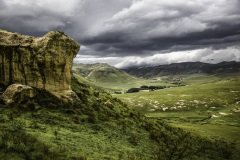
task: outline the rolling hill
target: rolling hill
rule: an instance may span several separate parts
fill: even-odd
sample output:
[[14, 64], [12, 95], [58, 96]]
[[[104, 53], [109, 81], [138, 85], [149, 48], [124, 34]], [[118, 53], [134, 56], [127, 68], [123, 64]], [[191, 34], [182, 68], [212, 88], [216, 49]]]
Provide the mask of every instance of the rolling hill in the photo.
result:
[[236, 73], [240, 73], [240, 62], [230, 61], [232, 62], [222, 62], [217, 64], [213, 64], [198, 62], [191, 62], [175, 63], [167, 65], [163, 65], [144, 67], [134, 67], [123, 69], [125, 71], [131, 75], [133, 75], [139, 77], [157, 77], [161, 76], [178, 75], [199, 74], [211, 74], [209, 75], [216, 74], [223, 74]]
[[95, 64], [74, 64], [73, 69], [74, 74], [78, 76], [79, 77], [81, 77], [90, 83], [95, 85], [106, 89], [117, 90], [121, 89], [128, 88], [128, 86], [135, 86], [135, 85], [139, 86], [142, 81], [141, 79], [135, 77], [130, 75], [124, 71], [121, 70], [109, 65], [105, 63], [97, 63]]
[[116, 68], [105, 63], [98, 63], [94, 64], [75, 64], [73, 68], [74, 72], [92, 81], [102, 83], [114, 82], [118, 83], [119, 82], [132, 81], [136, 80], [136, 78], [119, 69]]

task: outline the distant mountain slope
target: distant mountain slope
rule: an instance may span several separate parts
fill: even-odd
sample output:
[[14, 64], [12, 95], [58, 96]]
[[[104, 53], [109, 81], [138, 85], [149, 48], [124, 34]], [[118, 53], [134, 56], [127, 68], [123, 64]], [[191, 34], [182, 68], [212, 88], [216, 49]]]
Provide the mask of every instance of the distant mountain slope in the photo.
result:
[[123, 83], [127, 81], [132, 81], [136, 80], [136, 78], [131, 76], [124, 71], [121, 70], [109, 65], [105, 63], [97, 63], [95, 64], [75, 64], [73, 67], [74, 72], [94, 82], [101, 83], [110, 83], [108, 82], [115, 83]]
[[240, 75], [240, 62], [236, 62], [232, 61], [230, 62], [223, 62], [216, 64], [211, 64], [199, 62], [191, 62], [175, 63], [167, 65], [163, 65], [147, 67], [135, 67], [124, 69], [123, 70], [132, 75], [140, 77], [153, 77], [169, 75], [173, 75], [190, 74], [202, 73], [209, 74], [216, 74], [235, 73], [239, 73]]

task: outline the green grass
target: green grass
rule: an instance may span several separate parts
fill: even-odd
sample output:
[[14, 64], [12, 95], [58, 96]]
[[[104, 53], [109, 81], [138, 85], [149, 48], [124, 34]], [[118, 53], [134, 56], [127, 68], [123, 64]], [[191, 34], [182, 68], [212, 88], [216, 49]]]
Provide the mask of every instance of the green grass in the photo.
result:
[[139, 87], [143, 85], [159, 85], [164, 86], [162, 85], [169, 86], [174, 86], [171, 84], [167, 83], [162, 79], [144, 79], [135, 77], [130, 75], [125, 72], [113, 67], [106, 64], [75, 64], [73, 68], [73, 70], [75, 74], [75, 76], [79, 77], [80, 80], [87, 84], [91, 84], [109, 91], [125, 91], [131, 88], [135, 87]]
[[[68, 159], [71, 159], [83, 157], [88, 157], [88, 159], [119, 159], [120, 156], [126, 159], [132, 159], [129, 157], [138, 157], [142, 156], [151, 160], [151, 155], [153, 153], [150, 148], [156, 147], [148, 137], [148, 132], [141, 129], [136, 128], [130, 131], [122, 129], [121, 125], [117, 126], [114, 122], [106, 122], [92, 123], [82, 122], [76, 118], [56, 111], [51, 111], [44, 109], [34, 113], [21, 113], [20, 117], [15, 118], [4, 124], [4, 126], [1, 125], [1, 130], [7, 130], [9, 125], [12, 123], [16, 123], [20, 125], [26, 138], [34, 137], [37, 141], [35, 143], [44, 145], [47, 150], [57, 153], [53, 159], [60, 157], [64, 157]], [[7, 146], [9, 152], [12, 150], [18, 150], [14, 155], [18, 157], [22, 157], [26, 156], [20, 151], [22, 150], [29, 152], [28, 150], [32, 150], [39, 155], [45, 153], [38, 146], [34, 146], [35, 148], [31, 149], [27, 149], [27, 147], [31, 147], [31, 144], [25, 145], [19, 144], [20, 149], [17, 148], [18, 143], [16, 143], [13, 138], [12, 142], [7, 142], [15, 146]], [[137, 142], [131, 141], [131, 135], [133, 136], [142, 137]], [[27, 156], [32, 157], [31, 153], [25, 153]], [[5, 114], [5, 110], [1, 110], [0, 112]], [[19, 132], [19, 127], [14, 131]], [[14, 133], [17, 137], [19, 133]], [[123, 133], [124, 130], [128, 133]], [[7, 132], [8, 136], [9, 132]]]
[[151, 86], [151, 85], [156, 86], [174, 86], [173, 84], [167, 83], [161, 80], [153, 80], [151, 79], [147, 80], [147, 79], [135, 78], [136, 79], [128, 80], [124, 80], [119, 82], [115, 81], [103, 82], [92, 82], [96, 85], [105, 89], [106, 90], [116, 90], [125, 92], [130, 88], [138, 88], [144, 85]]
[[228, 107], [234, 107], [239, 100], [240, 102], [240, 84], [240, 78], [227, 78], [218, 81], [214, 81], [207, 83], [199, 83], [185, 86], [168, 88], [161, 90], [154, 91], [150, 92], [143, 92], [115, 95], [117, 97], [129, 103], [129, 104], [138, 108], [151, 109], [151, 111], [164, 110], [175, 110], [204, 109], [209, 109], [211, 108], [216, 110]]
[[172, 126], [177, 127], [183, 128], [191, 132], [193, 132], [199, 135], [210, 138], [224, 139], [230, 142], [237, 143], [238, 147], [240, 147], [239, 134], [239, 130], [240, 132], [239, 126], [231, 126], [223, 124], [214, 124], [208, 123], [210, 124], [196, 124], [198, 123], [193, 124], [189, 123], [172, 123]]
[[88, 81], [93, 84], [99, 87], [102, 87], [110, 89], [121, 89], [121, 85], [126, 83], [127, 81], [127, 84], [131, 84], [138, 80], [138, 78], [131, 76], [125, 72], [122, 71], [107, 64], [75, 64], [73, 68], [75, 75], [78, 75], [83, 77]]
[[166, 160], [189, 159], [193, 160], [204, 159], [216, 159], [223, 160], [232, 158], [232, 152], [235, 152], [233, 145], [220, 141], [213, 141], [201, 136], [197, 136], [178, 128], [170, 126], [163, 121], [152, 118], [145, 117], [131, 109], [124, 103], [107, 93], [97, 90], [93, 87], [87, 84], [79, 82], [75, 77], [72, 82], [72, 87], [79, 97], [81, 102], [73, 105], [61, 104], [57, 98], [47, 92], [42, 90], [38, 92], [37, 104], [24, 104], [16, 106], [6, 106], [0, 103], [0, 159], [22, 160], [27, 159], [32, 160], [36, 160], [40, 159], [45, 160], [63, 159], [76, 160], [94, 160], [96, 159], [103, 160], [109, 159], [114, 160], [157, 160], [161, 159]]
[[179, 127], [203, 137], [224, 139], [230, 143], [235, 142], [238, 150], [235, 154], [235, 159], [239, 159], [240, 155], [240, 140], [239, 136], [240, 130], [240, 76], [217, 76], [195, 75], [183, 77], [184, 81], [187, 86], [169, 88], [161, 90], [149, 92], [143, 92], [115, 95], [114, 96], [119, 98], [130, 105], [133, 108], [145, 114], [150, 117], [163, 120], [175, 127]]

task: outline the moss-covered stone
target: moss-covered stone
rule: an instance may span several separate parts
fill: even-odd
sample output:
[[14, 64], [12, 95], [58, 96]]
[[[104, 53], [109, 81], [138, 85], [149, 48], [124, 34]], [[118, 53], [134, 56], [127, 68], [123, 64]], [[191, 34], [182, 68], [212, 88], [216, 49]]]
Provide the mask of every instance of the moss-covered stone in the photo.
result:
[[61, 98], [62, 97], [67, 100], [72, 99], [71, 96], [76, 97], [71, 89], [71, 71], [73, 59], [79, 51], [79, 44], [69, 37], [62, 32], [54, 31], [49, 32], [42, 37], [37, 37], [27, 36], [15, 33], [8, 32], [0, 29], [0, 83], [6, 85], [6, 86], [14, 83], [18, 83], [42, 89], [45, 89], [57, 96]]

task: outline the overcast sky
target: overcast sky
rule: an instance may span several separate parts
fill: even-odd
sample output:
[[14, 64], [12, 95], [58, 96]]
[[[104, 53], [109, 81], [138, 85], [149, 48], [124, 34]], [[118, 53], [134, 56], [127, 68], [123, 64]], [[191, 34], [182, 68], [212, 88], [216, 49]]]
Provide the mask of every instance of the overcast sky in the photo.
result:
[[136, 65], [154, 65], [190, 61], [199, 61], [213, 63], [224, 61], [240, 61], [240, 0], [0, 0], [0, 28], [21, 33], [39, 36], [51, 30], [58, 30], [63, 31], [81, 43], [81, 49], [78, 55], [75, 59], [75, 62], [88, 63], [105, 62], [118, 67], [126, 67]]

